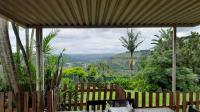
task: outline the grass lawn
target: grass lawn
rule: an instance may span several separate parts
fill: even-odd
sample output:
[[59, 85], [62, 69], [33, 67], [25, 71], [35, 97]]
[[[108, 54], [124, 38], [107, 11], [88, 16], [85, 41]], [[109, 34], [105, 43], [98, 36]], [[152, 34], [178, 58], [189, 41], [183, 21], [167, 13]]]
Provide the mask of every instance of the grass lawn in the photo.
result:
[[[138, 95], [139, 99], [138, 97], [138, 106], [141, 107], [142, 105], [142, 92], [139, 92]], [[152, 105], [155, 106], [156, 104], [156, 93], [153, 93], [152, 96]], [[160, 93], [159, 96], [159, 105], [162, 105], [163, 103], [162, 104], [163, 100], [163, 93]], [[146, 101], [146, 106], [148, 106], [149, 98], [149, 94], [147, 91], [145, 95], [146, 95], [145, 103]], [[170, 99], [169, 101], [170, 98], [169, 97], [169, 93], [167, 93], [166, 96], [166, 104], [168, 107], [169, 104]], [[131, 98], [134, 98], [134, 91], [132, 90], [126, 90], [126, 92], [131, 92]], [[183, 93], [180, 93], [180, 105], [182, 105]], [[193, 93], [193, 101], [196, 101], [196, 95], [197, 94]], [[187, 93], [186, 96], [186, 101], [189, 101], [189, 93]]]
[[[138, 107], [142, 107], [142, 92], [138, 92]], [[156, 106], [156, 93], [153, 93], [152, 96], [152, 106]], [[146, 93], [145, 96], [146, 94], [145, 103], [146, 101], [145, 106], [148, 107], [149, 105], [149, 94], [147, 91]], [[159, 105], [162, 106], [163, 104], [163, 93], [160, 93], [159, 96]], [[170, 96], [169, 98], [169, 93], [167, 93], [166, 96], [166, 105], [169, 106]], [[86, 103], [87, 96], [87, 92], [84, 92], [83, 103]], [[136, 93], [132, 90], [126, 90], [126, 92], [131, 92], [131, 98], [134, 98], [134, 93]], [[93, 92], [89, 92], [89, 100], [92, 100], [93, 98]], [[182, 105], [182, 99], [183, 93], [180, 93], [180, 105]], [[95, 96], [94, 100], [98, 100], [98, 92], [95, 92]], [[100, 100], [104, 100], [104, 92], [101, 92], [101, 96]], [[106, 98], [107, 100], [110, 99], [110, 92], [107, 92], [107, 98]], [[197, 100], [196, 99], [196, 95], [197, 94], [193, 93], [193, 101]], [[189, 101], [189, 93], [187, 93], [186, 96], [186, 101]], [[115, 92], [113, 91], [112, 99], [115, 99]], [[80, 99], [81, 97], [79, 93], [78, 99], [78, 103], [80, 103]], [[86, 108], [84, 105], [84, 109]], [[72, 103], [74, 102], [73, 100]], [[181, 112], [181, 109], [180, 110]]]
[[[142, 92], [138, 92], [138, 98], [139, 96], [138, 101], [138, 106], [141, 107], [142, 105]], [[156, 93], [153, 93], [152, 96], [152, 106], [155, 106], [156, 104]], [[163, 103], [162, 104], [163, 100], [163, 93], [160, 93], [159, 96], [159, 105], [162, 105]], [[146, 96], [145, 103], [146, 101], [146, 106], [148, 106], [149, 100], [149, 94], [150, 93], [146, 92]], [[169, 105], [170, 97], [169, 98], [169, 93], [167, 93], [166, 96], [166, 105]], [[131, 92], [131, 98], [134, 98], [134, 91], [132, 90], [126, 90], [126, 92]], [[87, 93], [88, 92], [84, 92], [83, 102], [86, 103]], [[89, 95], [89, 100], [92, 100], [93, 94], [91, 91]], [[182, 93], [180, 93], [180, 105], [182, 105], [182, 98], [183, 100], [182, 96]], [[95, 100], [98, 100], [98, 92], [95, 92]], [[104, 92], [101, 92], [101, 100], [104, 100]], [[186, 96], [186, 101], [189, 101], [189, 93], [187, 93]], [[110, 97], [110, 92], [107, 92], [107, 98], [105, 99], [109, 99]], [[197, 100], [196, 99], [196, 95], [194, 92], [193, 97], [193, 101]], [[115, 99], [115, 92], [113, 92], [112, 99]], [[79, 97], [80, 99], [80, 96]]]

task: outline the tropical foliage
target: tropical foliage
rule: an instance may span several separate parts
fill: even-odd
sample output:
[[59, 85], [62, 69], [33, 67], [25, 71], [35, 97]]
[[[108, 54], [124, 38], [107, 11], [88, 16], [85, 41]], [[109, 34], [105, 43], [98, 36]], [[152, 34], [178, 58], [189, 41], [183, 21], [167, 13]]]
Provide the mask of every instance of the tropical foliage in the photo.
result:
[[[146, 83], [144, 88], [143, 89], [147, 91], [170, 91], [172, 87], [171, 83], [172, 59], [172, 52], [171, 35], [171, 29], [169, 29], [165, 30], [161, 29], [160, 34], [155, 36], [159, 39], [153, 40], [156, 45], [150, 55], [143, 59], [143, 60], [139, 65], [139, 69], [137, 73], [136, 74], [137, 80], [145, 81]], [[199, 40], [200, 42], [199, 34], [197, 33], [191, 33], [191, 35], [187, 37], [182, 37], [177, 39], [177, 47], [178, 45], [177, 52], [177, 90], [182, 91], [198, 91], [199, 89], [198, 85], [199, 83], [198, 69], [196, 69], [195, 71], [196, 66], [198, 68], [198, 64], [195, 63], [199, 61], [198, 60], [197, 58], [199, 51], [195, 49], [190, 48], [193, 46], [199, 46]], [[195, 39], [195, 42], [190, 42]], [[194, 62], [192, 63], [186, 63], [188, 62]], [[195, 66], [195, 68], [193, 64], [197, 64]], [[187, 52], [188, 54], [185, 53]], [[194, 56], [193, 58], [191, 57]]]

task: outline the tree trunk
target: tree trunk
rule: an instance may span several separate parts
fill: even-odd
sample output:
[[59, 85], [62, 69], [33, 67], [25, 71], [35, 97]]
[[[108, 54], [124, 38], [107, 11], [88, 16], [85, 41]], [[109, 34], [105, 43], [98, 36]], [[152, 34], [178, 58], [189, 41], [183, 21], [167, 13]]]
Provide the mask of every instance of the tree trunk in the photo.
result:
[[3, 67], [4, 65], [5, 70], [4, 70], [6, 73], [8, 77], [10, 85], [11, 85], [13, 90], [15, 94], [19, 92], [20, 90], [19, 83], [18, 85], [17, 79], [17, 75], [16, 68], [12, 54], [11, 44], [10, 43], [8, 31], [8, 23], [7, 21], [0, 18], [0, 55], [2, 63]]
[[[17, 45], [18, 41], [16, 39], [16, 64], [20, 65], [20, 49], [18, 43]], [[19, 31], [19, 26], [17, 26], [17, 31]], [[18, 67], [19, 66], [16, 66], [17, 70], [19, 70]]]
[[25, 29], [26, 41], [26, 50], [28, 61], [30, 61], [29, 57], [30, 59], [30, 53], [29, 52], [30, 48], [29, 43], [29, 29], [27, 28]]
[[130, 69], [133, 70], [133, 53], [131, 51], [131, 56], [130, 65]]
[[29, 53], [29, 58], [31, 61], [32, 57], [33, 47], [34, 39], [34, 35], [35, 31], [36, 30], [32, 29], [30, 41], [30, 45], [29, 48], [30, 46]]
[[19, 33], [15, 24], [16, 23], [12, 23], [12, 25], [16, 38], [17, 43], [19, 46], [22, 52], [22, 53], [26, 67], [27, 71], [26, 70], [28, 77], [27, 77], [29, 84], [30, 90], [32, 93], [33, 88], [32, 90], [32, 81], [31, 76], [32, 78], [30, 66], [27, 55], [24, 48], [22, 43], [21, 42], [19, 35]]

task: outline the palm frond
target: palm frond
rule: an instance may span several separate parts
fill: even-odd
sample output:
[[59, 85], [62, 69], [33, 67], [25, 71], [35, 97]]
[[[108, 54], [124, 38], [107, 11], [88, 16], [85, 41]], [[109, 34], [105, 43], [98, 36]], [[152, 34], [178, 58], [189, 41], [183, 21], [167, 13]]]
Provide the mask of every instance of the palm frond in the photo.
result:
[[137, 48], [140, 44], [144, 42], [144, 41], [145, 40], [141, 41], [140, 42], [136, 44], [135, 48]]
[[138, 39], [140, 35], [140, 32], [136, 33], [133, 32], [133, 30], [132, 28], [129, 32], [127, 28], [127, 33], [128, 37], [127, 38], [123, 37], [122, 36], [119, 40], [121, 41], [123, 47], [125, 47], [129, 52], [133, 53], [135, 50], [143, 41], [138, 42]]
[[124, 37], [122, 37], [119, 39], [122, 43], [122, 46], [127, 47], [129, 45], [129, 41]]
[[44, 36], [43, 43], [43, 50], [44, 54], [49, 54], [52, 49], [52, 47], [50, 45], [51, 40], [55, 38], [58, 32], [58, 30], [56, 30], [51, 32], [50, 31], [50, 35], [49, 33], [45, 38]]

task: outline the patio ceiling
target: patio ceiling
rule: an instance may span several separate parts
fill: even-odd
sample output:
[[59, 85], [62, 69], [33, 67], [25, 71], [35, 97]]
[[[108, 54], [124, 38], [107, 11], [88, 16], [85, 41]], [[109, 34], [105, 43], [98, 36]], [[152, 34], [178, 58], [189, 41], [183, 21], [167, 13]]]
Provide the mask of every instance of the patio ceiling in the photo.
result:
[[187, 26], [194, 26], [200, 24], [200, 0], [0, 0], [0, 16], [16, 22], [23, 26], [30, 27], [39, 27], [37, 26], [46, 27], [148, 27], [171, 26], [180, 26], [178, 27]]

